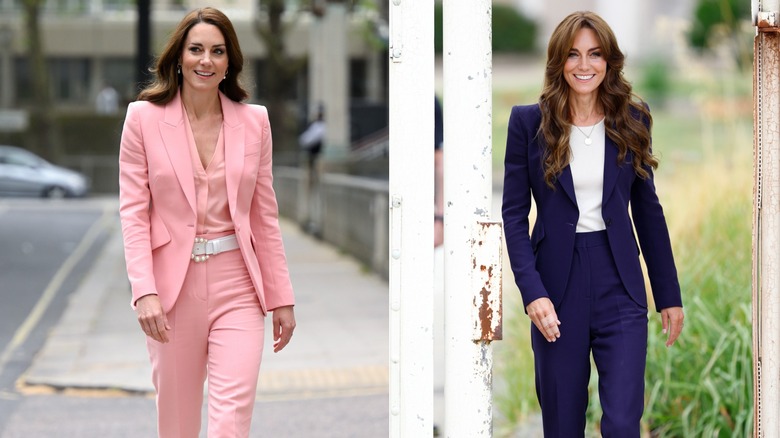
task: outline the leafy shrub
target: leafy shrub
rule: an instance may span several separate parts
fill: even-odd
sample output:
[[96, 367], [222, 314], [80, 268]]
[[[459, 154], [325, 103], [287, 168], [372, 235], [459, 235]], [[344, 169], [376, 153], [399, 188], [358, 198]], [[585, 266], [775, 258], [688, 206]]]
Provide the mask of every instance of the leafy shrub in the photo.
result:
[[[514, 7], [502, 5], [492, 5], [492, 47], [494, 52], [503, 53], [532, 53], [535, 49], [535, 41], [537, 26], [533, 21], [521, 14]], [[435, 52], [440, 55], [443, 45], [442, 26], [442, 6], [440, 2], [435, 5], [434, 18], [435, 22], [434, 39]]]

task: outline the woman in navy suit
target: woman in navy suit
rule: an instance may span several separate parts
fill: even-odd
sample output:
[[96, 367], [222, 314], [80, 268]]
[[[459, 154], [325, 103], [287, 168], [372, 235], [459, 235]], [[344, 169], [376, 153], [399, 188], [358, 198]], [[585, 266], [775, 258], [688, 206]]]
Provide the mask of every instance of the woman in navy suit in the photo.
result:
[[[584, 433], [592, 355], [599, 375], [599, 392], [603, 413], [600, 427], [604, 437], [639, 437], [644, 395], [644, 375], [646, 358], [648, 310], [644, 278], [640, 264], [640, 247], [648, 269], [655, 306], [660, 312], [668, 346], [672, 346], [683, 328], [682, 300], [665, 217], [655, 191], [652, 171], [659, 165], [651, 150], [651, 115], [646, 105], [634, 97], [631, 86], [622, 76], [624, 57], [608, 24], [593, 12], [574, 12], [557, 26], [549, 42], [543, 91], [537, 104], [513, 107], [509, 122], [504, 177], [503, 218], [510, 261], [531, 325], [538, 399], [542, 410], [545, 437], [582, 437]], [[537, 217], [529, 238], [529, 215], [532, 198], [536, 205]]]

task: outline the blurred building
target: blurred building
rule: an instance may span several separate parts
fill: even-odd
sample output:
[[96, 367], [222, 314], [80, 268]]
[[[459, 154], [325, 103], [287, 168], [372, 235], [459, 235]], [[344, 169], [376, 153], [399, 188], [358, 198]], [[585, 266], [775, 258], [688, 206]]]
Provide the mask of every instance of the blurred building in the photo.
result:
[[[106, 84], [118, 91], [124, 101], [131, 100], [135, 94], [135, 64], [137, 11], [135, 0], [47, 0], [41, 18], [43, 45], [49, 69], [53, 100], [58, 108], [92, 108], [97, 95]], [[234, 23], [246, 59], [245, 80], [253, 85], [251, 101], [263, 102], [267, 92], [261, 80], [266, 54], [265, 48], [253, 27], [259, 13], [258, 0], [152, 0], [152, 53], [156, 52], [172, 29], [186, 11], [203, 6], [214, 6], [225, 12]], [[375, 10], [352, 9], [347, 20], [348, 93], [351, 104], [387, 105], [386, 57], [382, 49], [376, 46], [376, 36], [370, 35], [373, 22], [378, 21]], [[0, 0], [0, 108], [24, 108], [32, 102], [30, 66], [26, 56], [23, 0]], [[297, 13], [300, 1], [288, 0], [287, 21], [293, 26], [286, 45], [292, 57], [307, 57], [311, 43], [309, 32], [316, 17], [307, 12]], [[302, 102], [307, 101], [309, 82], [308, 71], [303, 69], [289, 101]], [[377, 0], [378, 5], [387, 1]]]

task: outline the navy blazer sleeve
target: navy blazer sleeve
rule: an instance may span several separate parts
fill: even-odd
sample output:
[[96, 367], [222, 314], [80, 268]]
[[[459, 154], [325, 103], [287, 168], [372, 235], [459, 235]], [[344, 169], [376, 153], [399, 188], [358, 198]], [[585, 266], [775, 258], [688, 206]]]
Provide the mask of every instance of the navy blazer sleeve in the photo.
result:
[[664, 214], [655, 189], [653, 172], [651, 168], [646, 167], [650, 177], [644, 179], [636, 177], [631, 189], [631, 203], [632, 219], [647, 268], [650, 283], [656, 307], [658, 311], [670, 307], [681, 307], [682, 303], [680, 287], [667, 225]]
[[540, 114], [536, 105], [530, 106], [516, 106], [512, 109], [509, 121], [506, 149], [502, 213], [507, 248], [512, 270], [521, 293], [525, 307], [536, 299], [549, 296], [544, 286], [540, 275], [535, 266], [536, 262], [529, 233], [529, 216], [532, 198], [531, 186], [531, 176], [529, 170], [529, 145], [535, 139], [540, 121]]

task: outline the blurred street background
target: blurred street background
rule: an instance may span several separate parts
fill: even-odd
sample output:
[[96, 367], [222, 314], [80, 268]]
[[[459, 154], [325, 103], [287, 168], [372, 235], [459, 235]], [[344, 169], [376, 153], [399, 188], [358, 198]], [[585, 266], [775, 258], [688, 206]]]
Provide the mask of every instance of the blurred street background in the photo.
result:
[[[235, 24], [246, 60], [245, 81], [251, 90], [250, 102], [269, 107], [274, 137], [274, 174], [285, 242], [298, 301], [298, 330], [288, 352], [264, 355], [252, 437], [382, 437], [387, 435], [388, 116], [388, 0], [0, 0], [0, 145], [16, 146], [60, 167], [80, 173], [90, 185], [87, 196], [77, 199], [40, 199], [77, 195], [38, 175], [47, 165], [28, 157], [14, 167], [0, 155], [0, 345], [0, 437], [154, 437], [155, 410], [144, 343], [129, 303], [116, 210], [118, 144], [126, 105], [132, 101], [161, 42], [188, 9], [209, 5], [224, 10]], [[658, 316], [651, 314], [651, 335], [648, 354], [646, 432], [660, 437], [752, 436], [751, 293], [752, 35], [749, 0], [661, 0], [653, 2], [623, 2], [616, 0], [493, 0], [493, 135], [494, 215], [499, 216], [506, 126], [511, 106], [535, 102], [541, 87], [547, 38], [561, 18], [575, 10], [592, 9], [610, 22], [627, 57], [626, 76], [654, 111], [653, 150], [661, 158], [656, 183], [669, 221], [686, 307], [686, 332], [673, 350], [664, 349]], [[508, 267], [504, 281], [504, 340], [497, 343], [494, 388], [495, 437], [540, 437], [527, 319]], [[300, 146], [299, 137], [321, 113], [328, 130], [319, 150]], [[22, 173], [37, 186], [20, 198], [18, 185], [3, 193], [3, 183]], [[437, 93], [444, 102], [457, 96], [442, 96], [441, 61], [437, 53]], [[441, 3], [436, 1], [437, 51], [441, 50]], [[589, 411], [590, 435], [598, 436], [598, 411]]]

